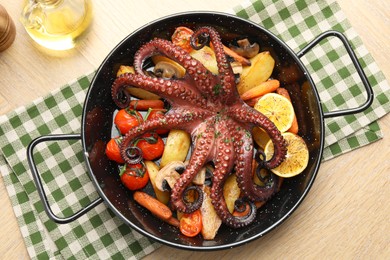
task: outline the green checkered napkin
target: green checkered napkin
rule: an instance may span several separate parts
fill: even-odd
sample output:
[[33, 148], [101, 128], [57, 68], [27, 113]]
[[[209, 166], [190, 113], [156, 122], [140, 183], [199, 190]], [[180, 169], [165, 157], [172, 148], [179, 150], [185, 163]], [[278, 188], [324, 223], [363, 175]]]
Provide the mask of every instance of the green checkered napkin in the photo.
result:
[[[325, 144], [323, 159], [327, 160], [382, 138], [382, 134], [376, 120], [390, 111], [390, 95], [389, 84], [364, 45], [356, 32], [351, 26], [335, 0], [288, 0], [274, 1], [270, 0], [256, 1], [247, 1], [232, 10], [239, 16], [253, 21], [268, 29], [285, 42], [296, 52], [302, 49], [319, 34], [328, 30], [336, 30], [344, 33], [347, 37], [361, 63], [369, 81], [373, 87], [375, 99], [371, 107], [362, 113], [341, 117], [326, 119]], [[317, 87], [324, 111], [333, 111], [348, 108], [352, 108], [364, 103], [365, 99], [365, 92], [362, 84], [350, 58], [339, 40], [328, 38], [301, 59], [309, 71]]]
[[[46, 97], [37, 100], [29, 106], [20, 108], [7, 115], [0, 117], [0, 169], [19, 224], [22, 235], [31, 258], [44, 259], [50, 258], [59, 259], [139, 259], [161, 246], [130, 229], [102, 203], [77, 220], [69, 224], [58, 225], [48, 219], [34, 185], [26, 159], [26, 148], [32, 139], [42, 135], [58, 133], [79, 133], [83, 102], [92, 74], [82, 77], [71, 84], [64, 86]], [[376, 120], [390, 111], [390, 88], [384, 77], [356, 33], [351, 27], [335, 1], [324, 1], [264, 0], [262, 1], [246, 2], [230, 11], [260, 24], [277, 35], [289, 45], [293, 50], [298, 51], [319, 34], [329, 29], [335, 29], [345, 33], [352, 44], [362, 64], [375, 93], [375, 100], [371, 108], [360, 114], [326, 120], [326, 144], [323, 160], [329, 159], [380, 139], [382, 135]], [[35, 159], [45, 185], [45, 189], [49, 195], [49, 202], [56, 214], [67, 216], [95, 199], [98, 195], [89, 179], [83, 160], [81, 143], [77, 141], [62, 141], [37, 145]], [[363, 102], [365, 96], [360, 92], [363, 88], [340, 42], [331, 40], [323, 43], [302, 58], [317, 85], [325, 111], [355, 106]], [[344, 68], [337, 71], [334, 66]]]

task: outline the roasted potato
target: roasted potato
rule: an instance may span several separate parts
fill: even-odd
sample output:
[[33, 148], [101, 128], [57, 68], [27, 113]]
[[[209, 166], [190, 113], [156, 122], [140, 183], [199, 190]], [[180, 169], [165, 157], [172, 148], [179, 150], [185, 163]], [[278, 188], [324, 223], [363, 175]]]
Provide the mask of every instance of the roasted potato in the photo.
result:
[[174, 161], [185, 161], [186, 158], [190, 147], [191, 141], [190, 135], [186, 132], [182, 130], [171, 129], [166, 140], [165, 148], [162, 156], [160, 164], [160, 168], [161, 168], [168, 164], [169, 162]]
[[203, 186], [203, 200], [201, 208], [202, 220], [202, 228], [201, 233], [204, 239], [209, 240], [210, 240], [214, 239], [217, 232], [222, 223], [221, 219], [220, 218], [217, 214], [212, 204], [210, 196], [210, 187], [206, 186]]
[[230, 213], [233, 213], [234, 209], [235, 202], [240, 196], [240, 192], [241, 192], [236, 179], [236, 175], [233, 174], [229, 176], [225, 182], [223, 189], [223, 193], [228, 209]]
[[209, 47], [208, 46], [204, 46], [203, 48], [199, 50], [195, 50], [191, 51], [190, 55], [194, 58], [201, 62], [208, 70], [214, 74], [218, 74], [218, 68], [214, 51]]
[[156, 164], [152, 161], [144, 161], [146, 167], [149, 174], [150, 180], [157, 199], [161, 202], [165, 204], [168, 204], [170, 197], [170, 192], [166, 191], [162, 191], [157, 188], [156, 183], [156, 178], [159, 171], [159, 168], [157, 164]]
[[265, 81], [269, 79], [273, 71], [275, 65], [275, 61], [271, 55], [269, 51], [265, 51], [258, 54], [250, 60], [252, 65], [247, 67], [243, 67], [241, 76], [240, 81], [237, 86], [238, 91], [240, 95], [252, 88]]

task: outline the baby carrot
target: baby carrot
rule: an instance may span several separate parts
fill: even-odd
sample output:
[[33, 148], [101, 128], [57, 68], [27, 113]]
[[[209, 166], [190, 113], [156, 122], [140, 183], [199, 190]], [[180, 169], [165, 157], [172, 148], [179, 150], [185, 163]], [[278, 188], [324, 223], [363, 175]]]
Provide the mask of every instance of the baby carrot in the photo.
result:
[[255, 98], [274, 91], [280, 86], [280, 82], [278, 80], [274, 79], [270, 79], [270, 80], [265, 81], [254, 87], [248, 90], [241, 95], [241, 99], [245, 101], [251, 99]]
[[132, 108], [138, 110], [146, 111], [150, 108], [155, 109], [163, 109], [164, 107], [164, 102], [161, 100], [132, 100], [129, 105], [131, 109]]
[[172, 212], [169, 208], [169, 207], [164, 204], [148, 194], [144, 192], [140, 191], [136, 191], [133, 195], [134, 200], [147, 209], [153, 214], [159, 218], [164, 221], [171, 221], [172, 219]]
[[229, 48], [227, 46], [223, 45], [224, 52], [228, 55], [230, 56], [236, 61], [240, 63], [244, 66], [249, 66], [251, 65], [251, 61], [248, 59], [238, 54]]
[[[291, 126], [287, 131], [292, 133], [297, 134], [299, 130], [297, 118], [294, 111], [294, 118]], [[276, 93], [277, 93], [285, 97], [291, 102], [291, 99], [289, 94], [287, 90], [287, 89], [279, 87], [279, 88], [276, 89]]]
[[257, 102], [262, 96], [260, 96], [258, 97], [253, 98], [246, 100], [245, 99], [245, 103], [251, 107], [254, 107]]
[[[251, 65], [251, 61], [248, 59], [238, 54], [232, 50], [228, 47], [224, 45], [223, 44], [223, 49], [226, 55], [228, 55], [234, 59], [236, 61], [240, 63], [244, 66], [249, 66]], [[210, 41], [210, 48], [212, 48], [214, 50], [212, 43]]]
[[176, 218], [172, 216], [172, 217], [167, 220], [163, 220], [166, 222], [171, 225], [175, 227], [179, 227], [180, 225], [180, 221]]

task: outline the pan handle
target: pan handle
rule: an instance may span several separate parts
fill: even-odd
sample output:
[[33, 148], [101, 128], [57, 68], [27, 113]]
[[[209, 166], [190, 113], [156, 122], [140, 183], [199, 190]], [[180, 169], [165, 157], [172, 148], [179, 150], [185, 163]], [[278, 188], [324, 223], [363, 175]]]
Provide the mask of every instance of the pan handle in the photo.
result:
[[310, 50], [322, 40], [328, 37], [336, 37], [341, 40], [346, 50], [350, 57], [367, 93], [367, 98], [365, 102], [361, 105], [355, 108], [352, 108], [335, 111], [332, 111], [324, 113], [324, 118], [342, 116], [356, 113], [361, 112], [365, 110], [372, 104], [374, 96], [372, 88], [358, 60], [347, 39], [343, 34], [337, 31], [331, 30], [325, 32], [321, 34], [300, 51], [296, 54], [300, 58], [306, 54]]
[[57, 135], [51, 135], [41, 136], [33, 140], [29, 145], [27, 149], [27, 158], [39, 195], [44, 206], [44, 209], [49, 218], [55, 222], [60, 224], [64, 224], [69, 223], [77, 219], [102, 202], [104, 200], [100, 197], [93, 201], [88, 205], [77, 212], [70, 216], [64, 217], [59, 217], [54, 214], [50, 206], [40, 177], [34, 160], [33, 152], [36, 145], [42, 142], [53, 141], [70, 140], [74, 140], [81, 139], [81, 134], [59, 134]]

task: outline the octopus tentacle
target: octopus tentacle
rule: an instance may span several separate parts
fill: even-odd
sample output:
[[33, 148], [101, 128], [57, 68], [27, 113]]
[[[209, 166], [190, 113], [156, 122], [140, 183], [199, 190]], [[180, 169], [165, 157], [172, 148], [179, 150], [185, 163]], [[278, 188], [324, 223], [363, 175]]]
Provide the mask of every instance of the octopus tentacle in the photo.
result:
[[218, 33], [213, 28], [205, 26], [199, 29], [195, 32], [192, 37], [191, 42], [194, 47], [195, 41], [202, 35], [206, 35], [210, 38], [216, 57], [217, 64], [218, 68], [218, 72], [219, 81], [223, 83], [218, 91], [215, 91], [215, 87], [211, 85], [214, 89], [212, 94], [227, 104], [231, 104], [239, 99], [235, 82], [235, 79], [233, 71], [227, 59], [221, 39]]
[[233, 142], [230, 137], [230, 133], [233, 129], [226, 126], [225, 121], [222, 121], [216, 125], [218, 130], [221, 133], [216, 141], [216, 154], [217, 158], [215, 161], [215, 169], [213, 175], [213, 182], [210, 195], [211, 197], [212, 203], [218, 215], [225, 224], [233, 228], [237, 228], [245, 226], [251, 223], [256, 216], [256, 207], [252, 202], [248, 202], [251, 209], [247, 215], [242, 217], [236, 217], [228, 210], [223, 193], [223, 187], [226, 180], [232, 171], [235, 159], [234, 152]]
[[[284, 160], [287, 152], [286, 144], [281, 133], [269, 119], [261, 113], [245, 104], [241, 99], [236, 88], [234, 74], [224, 50], [224, 46], [217, 31], [210, 27], [202, 27], [196, 31], [191, 39], [191, 43], [196, 48], [201, 48], [208, 43], [200, 41], [204, 39], [209, 40], [215, 53], [218, 66], [218, 74], [214, 75], [200, 62], [192, 57], [185, 51], [168, 40], [160, 39], [155, 39], [143, 45], [136, 53], [134, 59], [135, 74], [125, 74], [115, 79], [112, 86], [111, 93], [114, 102], [121, 108], [128, 106], [131, 98], [126, 89], [129, 86], [137, 87], [157, 94], [170, 104], [170, 110], [161, 118], [156, 118], [144, 121], [141, 125], [133, 128], [123, 137], [120, 148], [121, 155], [127, 164], [131, 164], [138, 159], [137, 151], [134, 146], [134, 141], [144, 133], [157, 129], [181, 129], [192, 135], [192, 153], [186, 168], [172, 189], [171, 198], [172, 208], [187, 213], [193, 212], [201, 206], [203, 198], [203, 193], [198, 186], [192, 184], [192, 180], [206, 163], [213, 162], [215, 167], [211, 192], [212, 203], [217, 213], [225, 224], [234, 228], [246, 226], [256, 218], [256, 207], [253, 201], [261, 201], [269, 199], [277, 190], [278, 179], [271, 175], [270, 181], [264, 187], [254, 184], [252, 176], [252, 164], [255, 149], [253, 145], [251, 131], [254, 126], [260, 127], [265, 130], [273, 142], [275, 151], [273, 157], [266, 161], [264, 157], [260, 165], [268, 169], [276, 167]], [[155, 55], [163, 55], [175, 61], [186, 69], [184, 77], [176, 79], [153, 78], [145, 73], [143, 68], [145, 60]], [[245, 197], [241, 202], [250, 208], [249, 213], [242, 217], [237, 217], [229, 212], [223, 194], [223, 185], [230, 174], [236, 174], [239, 187]], [[195, 199], [188, 199], [191, 190], [196, 192]]]
[[171, 197], [171, 201], [173, 208], [186, 213], [190, 213], [196, 210], [201, 206], [203, 199], [201, 196], [204, 194], [201, 192], [197, 194], [198, 198], [195, 202], [191, 204], [187, 203], [183, 197], [186, 189], [191, 183], [193, 179], [196, 175], [202, 168], [210, 159], [213, 150], [214, 136], [214, 129], [210, 123], [213, 119], [209, 119], [198, 128], [197, 131], [194, 150], [187, 166], [185, 170], [180, 177], [173, 187]]
[[277, 167], [285, 158], [287, 152], [286, 143], [283, 137], [272, 121], [267, 117], [258, 111], [247, 106], [242, 106], [240, 107], [234, 107], [228, 110], [227, 113], [230, 117], [238, 121], [245, 123], [251, 123], [265, 130], [272, 141], [274, 145], [274, 153], [273, 157], [264, 163], [266, 168], [271, 169]]
[[[265, 186], [260, 186], [254, 183], [253, 178], [252, 170], [253, 154], [253, 140], [249, 130], [243, 127], [238, 127], [234, 130], [234, 149], [237, 156], [236, 169], [235, 167], [236, 172], [237, 180], [239, 187], [246, 197], [253, 201], [264, 201], [269, 199], [277, 190], [277, 185], [276, 181], [272, 181]], [[271, 179], [274, 180], [275, 178]]]
[[203, 93], [208, 93], [208, 85], [216, 85], [216, 80], [214, 76], [207, 69], [202, 63], [195, 59], [187, 52], [180, 47], [175, 45], [171, 42], [163, 39], [155, 39], [142, 46], [136, 54], [134, 59], [134, 63], [135, 71], [140, 74], [144, 74], [143, 69], [143, 64], [146, 59], [153, 56], [158, 54], [163, 55], [175, 61], [185, 68], [186, 72], [186, 75], [184, 79], [177, 79], [180, 81], [189, 81], [189, 77], [193, 80], [192, 84]]
[[207, 111], [193, 111], [183, 109], [178, 112], [174, 112], [168, 113], [163, 117], [145, 121], [144, 123], [131, 129], [123, 138], [120, 146], [120, 150], [121, 156], [127, 164], [132, 164], [132, 160], [128, 157], [127, 150], [131, 147], [133, 147], [132, 142], [138, 137], [147, 132], [152, 131], [156, 129], [180, 129], [187, 130], [187, 128], [191, 129], [193, 127], [188, 127], [194, 124], [198, 124], [203, 121], [205, 116], [207, 115]]
[[[191, 87], [184, 82], [174, 81], [170, 81], [162, 79], [154, 78], [144, 75], [127, 73], [118, 77], [114, 82], [111, 89], [111, 94], [113, 99], [117, 106], [124, 108], [129, 105], [130, 99], [127, 94], [126, 87], [130, 86], [139, 87], [146, 90], [150, 91], [164, 98], [169, 102], [174, 103], [173, 100], [177, 101], [175, 104], [179, 106], [183, 104], [188, 106], [188, 103], [201, 107], [206, 107], [206, 100], [202, 96], [199, 91]], [[122, 102], [118, 96], [126, 96], [126, 102]]]

